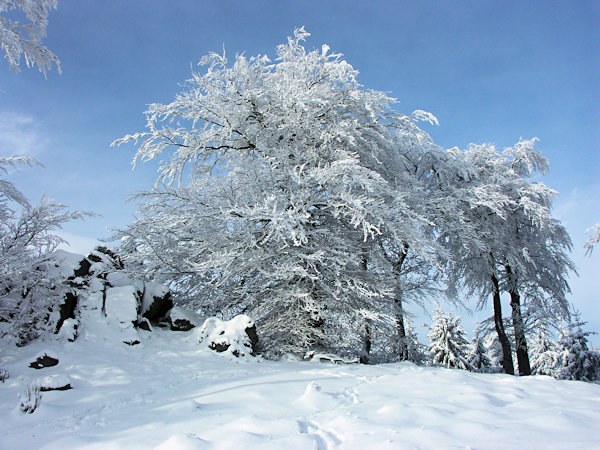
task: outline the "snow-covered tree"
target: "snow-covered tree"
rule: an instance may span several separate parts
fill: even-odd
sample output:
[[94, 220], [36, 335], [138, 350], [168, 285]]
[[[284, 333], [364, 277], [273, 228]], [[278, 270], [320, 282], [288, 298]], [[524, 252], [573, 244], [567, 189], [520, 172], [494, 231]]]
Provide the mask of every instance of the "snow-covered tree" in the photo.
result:
[[547, 160], [533, 147], [534, 141], [520, 141], [516, 146], [504, 150], [510, 165], [506, 186], [509, 197], [516, 206], [508, 210], [507, 219], [508, 228], [507, 245], [504, 254], [504, 289], [509, 292], [511, 299], [512, 319], [515, 336], [515, 344], [520, 375], [531, 374], [527, 347], [521, 300], [525, 308], [540, 315], [552, 316], [556, 319], [569, 317], [569, 304], [565, 296], [570, 290], [566, 279], [570, 272], [575, 272], [575, 266], [566, 253], [572, 249], [571, 240], [565, 228], [551, 216], [552, 201], [558, 193], [539, 182], [532, 182], [531, 178], [538, 173], [544, 174], [548, 166]]
[[[26, 66], [31, 67], [36, 65], [45, 76], [48, 69], [55, 65], [60, 73], [60, 62], [57, 56], [41, 43], [46, 34], [46, 30], [48, 23], [48, 16], [51, 10], [57, 8], [57, 0], [0, 0], [0, 46], [12, 70], [19, 71], [21, 57], [24, 57]], [[29, 22], [23, 23], [13, 19], [16, 11], [22, 13]]]
[[472, 145], [463, 153], [456, 151], [455, 156], [464, 160], [465, 173], [457, 179], [457, 183], [464, 186], [461, 205], [463, 216], [470, 225], [476, 224], [476, 233], [441, 233], [441, 239], [450, 251], [449, 270], [451, 285], [462, 283], [468, 294], [475, 294], [480, 298], [479, 307], [483, 307], [490, 293], [493, 299], [495, 326], [504, 351], [503, 362], [506, 373], [513, 373], [511, 345], [505, 332], [502, 317], [500, 291], [507, 291], [511, 298], [512, 320], [515, 333], [515, 345], [520, 374], [526, 375], [530, 373], [522, 308], [560, 318], [569, 316], [566, 294], [569, 290], [566, 277], [575, 268], [567, 253], [571, 247], [571, 241], [565, 229], [550, 215], [551, 205], [556, 192], [541, 183], [530, 181], [534, 174], [546, 171], [547, 161], [534, 147], [535, 140], [521, 141], [501, 154], [491, 145]]
[[[39, 205], [32, 205], [14, 184], [5, 179], [0, 178], [0, 268], [0, 320], [13, 324], [10, 331], [18, 337], [19, 343], [25, 343], [36, 337], [44, 328], [48, 313], [48, 306], [54, 301], [57, 286], [57, 282], [46, 269], [47, 258], [63, 240], [54, 233], [65, 223], [72, 220], [84, 218], [88, 213], [79, 211], [69, 212], [65, 206], [43, 197]], [[40, 164], [31, 157], [9, 157], [0, 159], [0, 172], [8, 173], [8, 169], [21, 165]]]
[[487, 350], [487, 354], [490, 359], [491, 363], [492, 371], [503, 371], [504, 369], [503, 359], [504, 355], [503, 349], [498, 336], [497, 332], [495, 330], [486, 333], [484, 339], [484, 345]]
[[404, 316], [404, 320], [406, 335], [405, 337], [408, 356], [407, 360], [412, 362], [416, 364], [423, 364], [427, 360], [426, 347], [418, 341], [418, 338], [416, 330], [413, 326], [408, 316]]
[[457, 368], [469, 370], [469, 365], [467, 361], [468, 345], [463, 328], [460, 324], [460, 317], [455, 318], [441, 310], [439, 306], [435, 309], [433, 318], [434, 322], [430, 327], [430, 331], [428, 335], [430, 342], [428, 350], [431, 355], [433, 363], [437, 364], [450, 368]]
[[592, 348], [590, 350], [588, 336], [593, 333], [587, 331], [583, 331], [582, 326], [585, 324], [577, 320], [570, 323], [561, 330], [556, 351], [557, 355], [557, 360], [553, 375], [559, 379], [588, 381], [589, 382], [597, 380], [600, 375], [600, 353]]
[[487, 372], [493, 365], [491, 360], [488, 354], [488, 350], [484, 344], [485, 338], [479, 327], [476, 327], [473, 338], [469, 346], [469, 351], [467, 357], [467, 361], [471, 370], [482, 372]]
[[531, 364], [532, 374], [537, 375], [546, 375], [553, 376], [558, 360], [557, 345], [551, 338], [545, 326], [540, 326], [535, 337], [531, 342], [530, 349]]
[[[137, 221], [122, 232], [131, 257], [148, 262], [148, 271], [173, 278], [178, 289], [209, 281], [210, 289], [217, 288], [210, 306], [223, 311], [250, 314], [282, 351], [324, 345], [327, 338], [323, 332], [328, 326], [344, 324], [359, 332], [353, 321], [356, 311], [379, 311], [389, 292], [390, 281], [377, 272], [364, 269], [364, 248], [385, 231], [386, 239], [401, 247], [410, 236], [405, 230], [411, 222], [398, 219], [411, 214], [404, 200], [406, 196], [381, 175], [381, 155], [389, 154], [398, 142], [398, 133], [391, 120], [390, 98], [383, 93], [362, 89], [356, 80], [357, 72], [337, 54], [330, 53], [328, 47], [309, 52], [300, 44], [308, 34], [301, 29], [284, 45], [278, 46], [276, 63], [263, 56], [248, 58], [237, 56], [231, 67], [224, 55], [212, 54], [202, 60], [209, 67], [205, 74], [194, 74], [185, 91], [168, 105], [151, 105], [147, 113], [148, 131], [120, 139], [117, 143], [141, 140], [135, 160], [149, 160], [169, 151], [172, 157], [161, 164], [159, 185], [144, 195]], [[415, 239], [415, 249], [426, 247]]]

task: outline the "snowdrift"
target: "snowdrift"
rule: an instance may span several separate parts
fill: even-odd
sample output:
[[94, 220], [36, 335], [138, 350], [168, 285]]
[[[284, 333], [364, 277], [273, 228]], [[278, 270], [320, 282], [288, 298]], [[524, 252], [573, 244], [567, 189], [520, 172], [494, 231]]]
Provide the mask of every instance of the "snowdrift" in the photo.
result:
[[[594, 448], [600, 441], [600, 385], [574, 381], [558, 381], [546, 376], [516, 377], [499, 374], [476, 374], [460, 370], [420, 367], [407, 363], [368, 366], [356, 364], [340, 365], [329, 362], [301, 361], [276, 362], [255, 358], [224, 357], [198, 342], [195, 333], [179, 333], [156, 328], [152, 333], [144, 333], [140, 345], [130, 346], [103, 340], [78, 340], [74, 342], [37, 342], [20, 349], [12, 348], [5, 351], [1, 360], [11, 375], [0, 386], [0, 448], [20, 449], [111, 448], [220, 449], [243, 448], [301, 449], [312, 448], [525, 448]], [[41, 402], [32, 414], [23, 413], [18, 406], [18, 399], [28, 383], [37, 380], [56, 387], [68, 383], [72, 389], [42, 392]], [[43, 354], [59, 359], [58, 364], [40, 369], [30, 368], [29, 364]]]

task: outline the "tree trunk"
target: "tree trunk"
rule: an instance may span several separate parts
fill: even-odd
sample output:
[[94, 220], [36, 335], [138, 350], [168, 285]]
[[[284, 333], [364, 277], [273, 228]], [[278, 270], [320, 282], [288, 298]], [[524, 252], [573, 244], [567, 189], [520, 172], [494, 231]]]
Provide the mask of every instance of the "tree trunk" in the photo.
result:
[[360, 363], [365, 364], [369, 364], [369, 360], [371, 347], [372, 343], [371, 339], [370, 324], [370, 320], [367, 319], [364, 329], [363, 346], [363, 350], [362, 354], [359, 359]]
[[504, 328], [502, 317], [501, 300], [500, 296], [498, 280], [495, 274], [491, 274], [493, 301], [495, 326], [502, 348], [503, 356], [503, 360], [502, 362], [505, 373], [514, 375], [514, 368], [510, 343], [506, 335]]
[[406, 332], [403, 317], [402, 300], [400, 294], [397, 294], [394, 300], [396, 307], [396, 321], [398, 344], [398, 355], [400, 360], [403, 361], [408, 360], [408, 349], [406, 339]]
[[[360, 363], [365, 364], [369, 364], [370, 353], [372, 344], [371, 337], [371, 322], [369, 319], [365, 319], [364, 333], [363, 338], [363, 350], [361, 355], [359, 358]], [[364, 246], [362, 250], [361, 268], [366, 274], [368, 270], [368, 249]]]
[[399, 284], [399, 280], [402, 266], [407, 256], [409, 245], [404, 242], [399, 259], [394, 265], [393, 272], [396, 282], [396, 286], [394, 300], [396, 307], [396, 322], [398, 342], [398, 355], [400, 360], [404, 361], [409, 359], [407, 343], [404, 321], [404, 314], [402, 300], [402, 293]]
[[509, 291], [511, 299], [512, 317], [515, 336], [515, 340], [518, 366], [519, 375], [524, 376], [531, 375], [531, 370], [527, 344], [525, 335], [522, 315], [520, 301], [520, 295], [517, 287], [516, 276], [512, 271], [510, 265], [505, 266], [509, 281]]

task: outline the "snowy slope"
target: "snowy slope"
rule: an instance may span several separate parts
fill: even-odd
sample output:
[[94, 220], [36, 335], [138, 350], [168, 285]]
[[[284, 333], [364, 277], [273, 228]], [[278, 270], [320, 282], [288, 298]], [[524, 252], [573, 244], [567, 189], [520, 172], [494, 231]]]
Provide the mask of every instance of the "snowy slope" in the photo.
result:
[[[298, 361], [274, 362], [253, 358], [236, 359], [218, 354], [194, 342], [192, 333], [157, 331], [144, 333], [142, 344], [132, 347], [107, 341], [77, 341], [73, 343], [36, 343], [22, 349], [2, 349], [2, 363], [12, 374], [0, 387], [0, 449], [126, 448], [215, 449], [268, 448], [278, 449], [373, 448], [600, 448], [600, 385], [555, 380], [548, 377], [519, 378], [505, 375], [473, 374], [465, 371], [418, 367], [408, 363], [375, 366], [349, 365]], [[72, 390], [44, 392], [41, 405], [32, 415], [18, 410], [18, 397], [29, 380], [53, 375], [68, 376]], [[60, 359], [59, 365], [38, 370], [27, 367], [43, 352]]]

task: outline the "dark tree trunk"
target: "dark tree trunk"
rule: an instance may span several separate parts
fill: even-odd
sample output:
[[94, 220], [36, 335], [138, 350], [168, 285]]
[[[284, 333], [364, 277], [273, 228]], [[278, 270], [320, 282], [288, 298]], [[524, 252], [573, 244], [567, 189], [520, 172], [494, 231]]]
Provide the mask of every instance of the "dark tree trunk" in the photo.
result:
[[[363, 350], [361, 355], [359, 358], [360, 363], [365, 364], [369, 364], [370, 353], [372, 344], [371, 337], [371, 324], [369, 319], [365, 319], [364, 333], [363, 338]], [[361, 263], [361, 267], [364, 272], [366, 277], [368, 269], [368, 249], [365, 247], [363, 247]]]
[[505, 266], [509, 281], [509, 291], [511, 299], [512, 317], [515, 336], [516, 351], [517, 357], [519, 375], [524, 376], [531, 375], [531, 370], [527, 344], [525, 335], [522, 315], [520, 301], [520, 295], [518, 291], [516, 276], [512, 271], [510, 265]]
[[364, 329], [364, 339], [363, 344], [364, 342], [363, 352], [359, 359], [360, 363], [365, 364], [369, 364], [369, 360], [372, 342], [371, 339], [370, 322], [371, 321], [367, 320]]
[[394, 300], [396, 307], [396, 322], [398, 342], [398, 356], [401, 361], [408, 360], [409, 357], [406, 339], [406, 332], [404, 322], [404, 315], [401, 290], [399, 286], [399, 281], [401, 270], [409, 249], [409, 245], [404, 242], [399, 259], [396, 262], [393, 267], [393, 272], [396, 282], [396, 286]]
[[510, 343], [505, 332], [502, 317], [501, 303], [498, 280], [494, 273], [491, 276], [493, 300], [494, 316], [495, 327], [502, 347], [503, 356], [503, 360], [502, 362], [505, 373], [514, 375], [514, 368]]
[[404, 324], [403, 317], [402, 303], [401, 296], [396, 296], [395, 300], [394, 300], [397, 308], [396, 315], [396, 322], [398, 342], [398, 355], [400, 360], [403, 361], [408, 360], [409, 356], [408, 353], [408, 349], [406, 339], [406, 332]]

